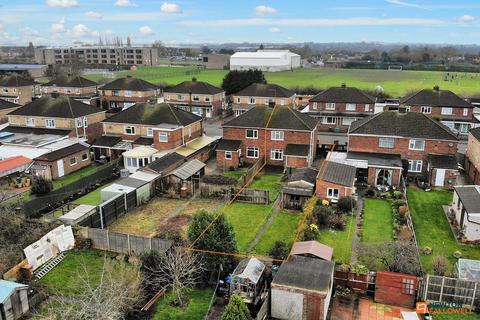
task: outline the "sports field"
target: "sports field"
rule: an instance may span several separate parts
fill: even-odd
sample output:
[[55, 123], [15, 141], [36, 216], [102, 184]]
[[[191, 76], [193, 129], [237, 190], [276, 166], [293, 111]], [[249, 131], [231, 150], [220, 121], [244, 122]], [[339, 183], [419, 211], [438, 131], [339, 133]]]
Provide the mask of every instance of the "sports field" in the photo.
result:
[[[342, 83], [362, 89], [374, 89], [378, 86], [383, 87], [386, 93], [396, 97], [400, 97], [411, 91], [426, 88], [431, 88], [435, 85], [439, 85], [441, 89], [449, 89], [464, 97], [480, 94], [480, 74], [474, 73], [450, 73], [446, 82], [447, 72], [427, 71], [399, 71], [351, 69], [317, 68], [299, 69], [292, 71], [265, 73], [266, 78], [269, 83], [275, 83], [289, 88], [300, 87], [313, 87], [322, 89], [334, 86], [338, 86]], [[200, 71], [193, 67], [176, 67], [166, 66], [164, 67], [140, 67], [135, 71], [127, 71], [105, 74], [89, 74], [84, 77], [97, 81], [105, 83], [115, 78], [124, 76], [128, 74], [158, 84], [162, 83], [172, 85], [195, 77], [201, 81], [205, 81], [217, 86], [221, 84], [223, 78], [228, 70], [206, 70]]]

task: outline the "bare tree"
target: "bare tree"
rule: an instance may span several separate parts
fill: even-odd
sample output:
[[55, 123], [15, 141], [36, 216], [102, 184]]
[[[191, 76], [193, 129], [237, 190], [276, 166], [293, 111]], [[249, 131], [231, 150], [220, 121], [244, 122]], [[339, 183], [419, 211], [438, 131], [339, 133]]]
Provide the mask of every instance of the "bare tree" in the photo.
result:
[[197, 255], [195, 255], [188, 251], [180, 247], [176, 247], [165, 254], [160, 256], [156, 265], [147, 267], [148, 275], [146, 282], [153, 287], [168, 289], [172, 291], [176, 298], [176, 304], [181, 306], [185, 303], [183, 294], [186, 289], [194, 287], [200, 279], [203, 266]]
[[[142, 297], [141, 278], [138, 268], [123, 263], [119, 263], [106, 258], [105, 259], [104, 265], [98, 278], [89, 274], [84, 266], [83, 271], [77, 276], [80, 280], [80, 285], [76, 293], [70, 296], [52, 295], [49, 298], [46, 312], [43, 313], [45, 319], [88, 319], [111, 320], [124, 318], [127, 313], [135, 307]], [[98, 279], [98, 281], [92, 279]]]

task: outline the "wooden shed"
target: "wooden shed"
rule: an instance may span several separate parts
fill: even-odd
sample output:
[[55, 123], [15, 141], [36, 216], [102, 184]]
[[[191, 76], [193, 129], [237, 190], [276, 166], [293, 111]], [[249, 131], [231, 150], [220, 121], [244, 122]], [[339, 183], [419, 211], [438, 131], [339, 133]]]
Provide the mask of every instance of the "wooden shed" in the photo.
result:
[[303, 206], [314, 193], [316, 179], [318, 172], [317, 170], [310, 168], [301, 168], [295, 170], [290, 174], [285, 175], [282, 179], [281, 198], [282, 196], [282, 205], [284, 209], [302, 210]]
[[17, 283], [12, 281], [0, 280], [0, 320], [15, 320], [21, 317], [29, 311], [28, 294], [28, 286], [26, 285]]

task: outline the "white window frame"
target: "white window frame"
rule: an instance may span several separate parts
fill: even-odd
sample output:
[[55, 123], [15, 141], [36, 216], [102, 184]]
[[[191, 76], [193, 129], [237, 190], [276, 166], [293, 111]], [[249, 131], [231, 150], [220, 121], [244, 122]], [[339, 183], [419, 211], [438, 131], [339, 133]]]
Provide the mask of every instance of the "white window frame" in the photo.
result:
[[126, 90], [124, 91], [125, 97], [132, 97], [132, 91], [130, 90]]
[[[83, 161], [87, 161], [89, 158], [88, 153], [83, 153], [81, 157], [82, 162]], [[86, 156], [86, 158], [85, 159], [82, 157]]]
[[153, 132], [153, 127], [147, 127], [146, 132], [146, 136], [149, 137], [153, 137], [154, 133]]
[[[77, 160], [75, 155], [74, 157], [70, 158], [69, 161], [70, 166], [73, 166], [77, 164]], [[72, 160], [73, 158], [74, 162], [72, 164]]]
[[[414, 150], [423, 151], [425, 148], [425, 140], [421, 139], [410, 139], [409, 142], [409, 150]], [[420, 143], [422, 144], [421, 147], [418, 147], [417, 144]]]
[[325, 110], [335, 110], [335, 107], [336, 109], [335, 103], [325, 103]]
[[328, 188], [327, 191], [327, 197], [331, 199], [339, 199], [339, 189], [335, 188]]
[[431, 114], [432, 109], [431, 108], [430, 106], [422, 106], [421, 108], [421, 112], [425, 114]]
[[76, 121], [76, 126], [77, 128], [81, 128], [83, 127], [83, 123], [82, 118], [77, 118]]
[[468, 116], [468, 114], [469, 108], [464, 108], [463, 111], [463, 116]]
[[239, 97], [236, 98], [237, 103], [241, 103], [241, 98]]
[[159, 132], [158, 136], [159, 140], [159, 142], [168, 142], [168, 133], [164, 132]]
[[56, 128], [56, 126], [55, 119], [48, 118], [46, 119], [45, 120], [45, 126], [48, 128]]
[[184, 96], [179, 94], [178, 96], [177, 94], [177, 99], [181, 101], [185, 100], [184, 99]]
[[[254, 129], [246, 129], [245, 131], [245, 135], [246, 139], [258, 139], [258, 130]], [[252, 134], [252, 135], [250, 138], [248, 134], [250, 131]]]
[[34, 117], [27, 117], [26, 122], [26, 126], [33, 127], [35, 127], [36, 123], [36, 118]]
[[365, 112], [369, 112], [370, 110], [370, 104], [365, 104]]
[[249, 100], [249, 104], [255, 104], [256, 103], [256, 99], [252, 97], [250, 97]]
[[[381, 148], [386, 148], [391, 149], [395, 147], [395, 142], [394, 138], [384, 137], [380, 137], [379, 140], [378, 146]], [[388, 142], [387, 143], [387, 144], [384, 143]]]
[[346, 111], [356, 111], [356, 104], [352, 103], [347, 103], [346, 106]]
[[210, 96], [205, 96], [205, 102], [211, 102], [211, 100]]
[[[134, 135], [136, 134], [136, 130], [135, 126], [124, 126], [124, 133], [127, 135]], [[131, 132], [128, 132], [129, 131]]]
[[[257, 147], [247, 147], [246, 150], [246, 157], [249, 158], [255, 158], [253, 159], [259, 158], [259, 148]], [[249, 151], [253, 151], [254, 155], [252, 156], [249, 155]]]
[[442, 107], [441, 112], [442, 115], [452, 115], [453, 113], [453, 108], [451, 107]]
[[[328, 116], [327, 117], [323, 117], [322, 120], [322, 124], [330, 124], [335, 125], [337, 124], [337, 120], [336, 117]], [[326, 120], [329, 119], [333, 119], [333, 122], [330, 122]]]
[[196, 101], [196, 102], [200, 101], [200, 97], [197, 95], [192, 95], [192, 101]]
[[80, 89], [79, 88], [75, 88], [77, 89], [75, 90], [76, 94], [80, 94]]
[[88, 127], [88, 118], [86, 117], [83, 118], [83, 123], [84, 127]]
[[[421, 160], [408, 160], [409, 166], [408, 171], [414, 173], [421, 173], [423, 168], [423, 161]], [[415, 170], [412, 169], [415, 164]]]
[[225, 158], [227, 160], [232, 160], [232, 152], [230, 151], [225, 151], [224, 159]]
[[283, 131], [279, 131], [275, 130], [276, 131], [271, 131], [271, 140], [278, 141], [283, 141], [284, 139], [284, 133]]
[[280, 100], [280, 105], [283, 106], [285, 105], [285, 100], [283, 99]]
[[271, 149], [270, 160], [282, 161], [284, 157], [284, 151], [281, 149]]
[[[355, 118], [347, 117], [343, 117], [345, 118], [342, 118], [342, 125], [346, 126], [350, 126], [351, 124], [352, 123], [358, 119]], [[349, 119], [347, 120], [350, 120], [346, 122], [345, 120]]]

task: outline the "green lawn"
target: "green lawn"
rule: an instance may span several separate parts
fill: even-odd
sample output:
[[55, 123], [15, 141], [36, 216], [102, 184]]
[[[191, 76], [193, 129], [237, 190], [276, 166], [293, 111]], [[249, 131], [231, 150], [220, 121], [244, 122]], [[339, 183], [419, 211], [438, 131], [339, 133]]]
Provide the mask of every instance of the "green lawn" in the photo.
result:
[[418, 243], [421, 248], [428, 246], [433, 249], [432, 255], [421, 255], [421, 262], [425, 272], [432, 273], [432, 258], [437, 255], [444, 255], [450, 262], [450, 266], [452, 271], [457, 258], [453, 257], [453, 253], [458, 250], [462, 252], [462, 257], [469, 259], [480, 259], [480, 248], [471, 247], [459, 245], [456, 241], [450, 228], [449, 223], [443, 212], [442, 206], [451, 203], [452, 199], [452, 192], [444, 190], [435, 190], [428, 192], [415, 188], [408, 188], [408, 199]]
[[355, 230], [355, 216], [347, 216], [347, 223], [345, 229], [341, 231], [328, 229], [324, 229], [320, 230], [319, 241], [320, 242], [334, 248], [333, 256], [335, 261], [339, 261], [339, 260], [343, 263], [350, 263], [351, 254], [352, 248], [352, 242], [353, 234]]
[[272, 208], [272, 205], [266, 205], [242, 203], [236, 202], [226, 208], [224, 214], [226, 218], [233, 226], [235, 233], [239, 252], [244, 252], [248, 245], [253, 239], [265, 222]]
[[255, 178], [253, 182], [249, 185], [249, 189], [250, 188], [265, 190], [269, 190], [269, 195], [270, 201], [275, 201], [280, 191], [281, 186], [280, 181], [283, 174], [274, 174], [267, 173], [259, 175]]
[[53, 180], [53, 188], [54, 190], [71, 183], [76, 181], [80, 178], [90, 175], [97, 171], [98, 167], [94, 166], [88, 166], [70, 174], [55, 180]]
[[290, 247], [294, 240], [299, 221], [303, 218], [301, 213], [296, 213], [280, 212], [275, 218], [272, 223], [267, 229], [260, 240], [257, 244], [253, 249], [256, 254], [267, 256], [269, 251], [273, 245], [277, 240], [283, 240]]
[[[451, 90], [460, 95], [471, 95], [480, 91], [480, 75], [475, 73], [455, 73], [459, 77], [454, 81], [443, 81], [447, 72], [429, 71], [396, 71], [364, 69], [309, 68], [311, 69], [298, 69], [293, 71], [273, 72], [266, 72], [265, 77], [269, 83], [274, 83], [288, 88], [301, 87], [314, 87], [318, 89], [322, 89], [334, 86], [338, 86], [342, 83], [362, 89], [368, 89], [372, 90], [379, 85], [383, 87], [386, 92], [397, 97], [404, 95], [410, 91], [428, 88], [438, 85], [443, 89]], [[155, 83], [166, 83], [170, 85], [177, 84], [185, 80], [189, 80], [194, 76], [200, 81], [204, 81], [219, 86], [228, 70], [205, 70], [195, 74], [193, 67], [138, 67], [138, 71], [131, 71], [116, 73], [115, 77], [121, 77], [128, 74]], [[97, 81], [112, 81], [112, 79], [102, 79], [102, 74], [91, 74], [84, 77]]]
[[389, 202], [384, 200], [365, 198], [364, 215], [364, 219], [362, 229], [362, 242], [380, 242], [392, 240], [393, 230], [393, 213]]
[[74, 201], [75, 204], [83, 204], [96, 206], [100, 204], [101, 204], [101, 189], [102, 189], [107, 186], [111, 184], [110, 183], [96, 189], [93, 191], [81, 197]]
[[229, 177], [238, 180], [246, 173], [247, 169], [246, 168], [242, 168], [232, 171], [227, 171], [223, 172], [223, 176]]
[[174, 299], [171, 294], [166, 296], [157, 302], [155, 314], [153, 316], [152, 320], [203, 320], [208, 310], [209, 304], [213, 293], [212, 289], [209, 288], [205, 289], [193, 289], [188, 293], [189, 301], [187, 306], [183, 308], [173, 307], [170, 302]]

